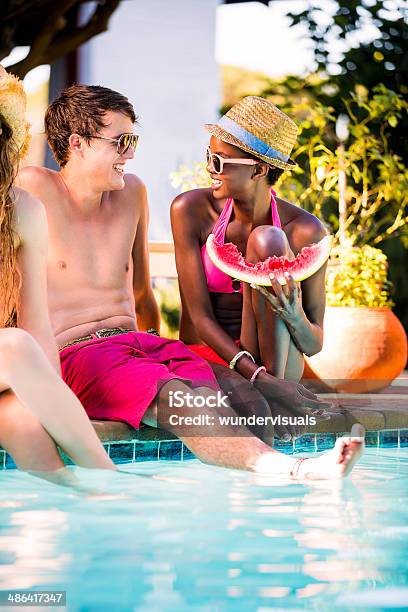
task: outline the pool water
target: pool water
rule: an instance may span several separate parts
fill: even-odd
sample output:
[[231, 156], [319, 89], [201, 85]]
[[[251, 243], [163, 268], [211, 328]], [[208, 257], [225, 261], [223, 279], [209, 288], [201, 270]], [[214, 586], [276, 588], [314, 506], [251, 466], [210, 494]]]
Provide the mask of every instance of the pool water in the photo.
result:
[[0, 589], [67, 590], [67, 609], [90, 611], [173, 610], [232, 611], [305, 610], [367, 610], [408, 609], [408, 448], [392, 449], [369, 449], [348, 480], [341, 482], [314, 482], [308, 485], [205, 466], [195, 460], [184, 462], [150, 462], [121, 466], [127, 473], [109, 473], [72, 468], [85, 485], [110, 493], [112, 497], [78, 493], [15, 471], [0, 472]]

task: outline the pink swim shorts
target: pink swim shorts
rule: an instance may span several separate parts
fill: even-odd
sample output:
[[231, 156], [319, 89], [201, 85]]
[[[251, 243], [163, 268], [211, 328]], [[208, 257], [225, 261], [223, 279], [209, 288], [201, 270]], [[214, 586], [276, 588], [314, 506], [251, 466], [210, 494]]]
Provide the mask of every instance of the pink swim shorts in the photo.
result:
[[220, 388], [210, 367], [206, 362], [191, 351], [180, 341], [163, 338], [143, 332], [130, 332], [124, 334], [103, 338], [91, 339], [65, 348], [60, 353], [63, 378], [80, 400], [91, 419], [112, 420], [122, 421], [138, 429], [145, 412], [164, 384], [173, 379], [181, 379], [194, 388], [205, 386], [218, 391]]

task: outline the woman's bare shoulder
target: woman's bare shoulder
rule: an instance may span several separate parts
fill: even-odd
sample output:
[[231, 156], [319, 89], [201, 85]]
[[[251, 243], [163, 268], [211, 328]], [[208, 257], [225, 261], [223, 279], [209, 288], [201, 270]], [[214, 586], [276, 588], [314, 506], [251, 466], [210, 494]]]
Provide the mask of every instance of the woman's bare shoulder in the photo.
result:
[[321, 220], [313, 214], [283, 199], [278, 199], [279, 208], [282, 212], [281, 217], [282, 226], [290, 241], [297, 249], [301, 249], [302, 247], [319, 241], [328, 233], [325, 226]]
[[28, 191], [40, 198], [44, 198], [44, 203], [47, 197], [49, 198], [51, 193], [61, 184], [61, 180], [59, 178], [59, 172], [44, 167], [36, 166], [27, 166], [19, 170], [15, 182], [15, 186]]
[[174, 199], [171, 205], [171, 213], [173, 217], [180, 217], [185, 218], [192, 215], [196, 216], [200, 216], [212, 206], [212, 194], [210, 188], [199, 188], [193, 190], [187, 191], [180, 194]]
[[46, 233], [47, 223], [45, 208], [42, 202], [30, 193], [23, 189], [18, 187], [13, 187], [14, 201], [14, 221], [15, 229], [20, 239], [20, 242], [31, 238], [35, 239], [39, 235], [41, 236]]

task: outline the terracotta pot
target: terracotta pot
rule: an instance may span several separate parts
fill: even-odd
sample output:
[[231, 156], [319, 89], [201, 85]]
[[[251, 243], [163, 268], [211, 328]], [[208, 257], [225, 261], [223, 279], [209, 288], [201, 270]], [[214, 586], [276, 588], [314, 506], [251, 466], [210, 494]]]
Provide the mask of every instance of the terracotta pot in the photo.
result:
[[325, 314], [324, 325], [324, 342], [322, 351], [314, 356], [307, 358], [303, 379], [312, 379], [321, 384], [321, 389], [334, 390], [339, 392], [360, 393], [375, 391], [385, 388], [401, 373], [407, 361], [407, 338], [403, 327], [393, 312], [387, 308], [328, 307]]

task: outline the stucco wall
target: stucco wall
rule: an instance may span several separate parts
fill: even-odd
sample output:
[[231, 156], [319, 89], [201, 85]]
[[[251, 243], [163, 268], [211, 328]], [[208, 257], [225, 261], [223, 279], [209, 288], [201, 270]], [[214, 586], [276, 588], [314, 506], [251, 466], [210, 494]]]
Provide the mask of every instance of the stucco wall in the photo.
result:
[[140, 143], [135, 159], [128, 163], [128, 169], [141, 177], [148, 187], [151, 211], [150, 239], [165, 240], [170, 238], [169, 205], [176, 192], [170, 184], [169, 175], [179, 164], [203, 159], [207, 136], [202, 124], [215, 119], [220, 101], [220, 89], [218, 69], [214, 57], [216, 8], [219, 0], [150, 0], [146, 2], [132, 1], [123, 2], [111, 20], [109, 31], [95, 38], [82, 48], [80, 54], [80, 80], [86, 83], [104, 85], [121, 91], [130, 98], [140, 119]]

